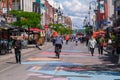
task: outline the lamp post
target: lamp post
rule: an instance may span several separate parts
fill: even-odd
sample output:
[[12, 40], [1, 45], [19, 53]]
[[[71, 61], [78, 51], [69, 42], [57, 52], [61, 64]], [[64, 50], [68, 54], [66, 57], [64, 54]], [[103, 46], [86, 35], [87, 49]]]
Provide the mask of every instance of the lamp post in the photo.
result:
[[95, 10], [94, 11], [96, 15], [96, 17], [95, 24], [97, 28], [95, 29], [98, 30], [98, 24], [99, 26], [98, 19], [98, 10], [97, 9]]
[[86, 26], [88, 26], [87, 17], [87, 15], [84, 20], [83, 24], [84, 28]]
[[59, 20], [60, 18], [62, 22], [62, 17], [63, 13], [60, 7], [60, 5], [57, 11], [58, 18], [57, 16], [58, 20], [57, 18], [58, 21], [57, 21], [59, 24]]

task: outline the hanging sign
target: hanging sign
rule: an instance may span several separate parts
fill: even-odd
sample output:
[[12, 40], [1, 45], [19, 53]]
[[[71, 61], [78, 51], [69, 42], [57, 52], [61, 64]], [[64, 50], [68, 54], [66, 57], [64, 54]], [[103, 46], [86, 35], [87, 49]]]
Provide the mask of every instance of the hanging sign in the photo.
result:
[[104, 9], [104, 1], [100, 1], [100, 13], [104, 13], [105, 12]]

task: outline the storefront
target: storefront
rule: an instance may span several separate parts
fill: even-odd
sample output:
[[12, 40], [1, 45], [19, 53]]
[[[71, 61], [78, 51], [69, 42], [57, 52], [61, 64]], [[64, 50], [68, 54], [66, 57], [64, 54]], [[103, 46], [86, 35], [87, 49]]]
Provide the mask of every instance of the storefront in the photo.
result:
[[[30, 28], [30, 41], [35, 40], [37, 41], [38, 45], [43, 45], [45, 41], [45, 30], [43, 30], [36, 28]], [[33, 41], [33, 43], [34, 43], [34, 42]]]
[[11, 51], [10, 44], [9, 46], [11, 32], [10, 31], [11, 28], [9, 27], [4, 27], [0, 26], [0, 54], [4, 54], [9, 53], [10, 49]]

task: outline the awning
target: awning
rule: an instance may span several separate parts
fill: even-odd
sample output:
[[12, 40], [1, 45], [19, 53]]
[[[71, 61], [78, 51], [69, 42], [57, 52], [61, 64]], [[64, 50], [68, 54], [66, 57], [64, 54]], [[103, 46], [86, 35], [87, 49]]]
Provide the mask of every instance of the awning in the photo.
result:
[[40, 32], [43, 31], [37, 28], [30, 28], [30, 31], [36, 32]]

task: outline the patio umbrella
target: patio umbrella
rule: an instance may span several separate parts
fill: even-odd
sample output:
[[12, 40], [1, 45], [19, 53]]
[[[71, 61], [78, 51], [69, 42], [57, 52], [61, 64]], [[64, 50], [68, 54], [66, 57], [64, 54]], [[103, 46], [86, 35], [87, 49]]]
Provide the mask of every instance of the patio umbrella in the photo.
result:
[[99, 36], [99, 32], [93, 32], [93, 35], [91, 35], [95, 38]]

